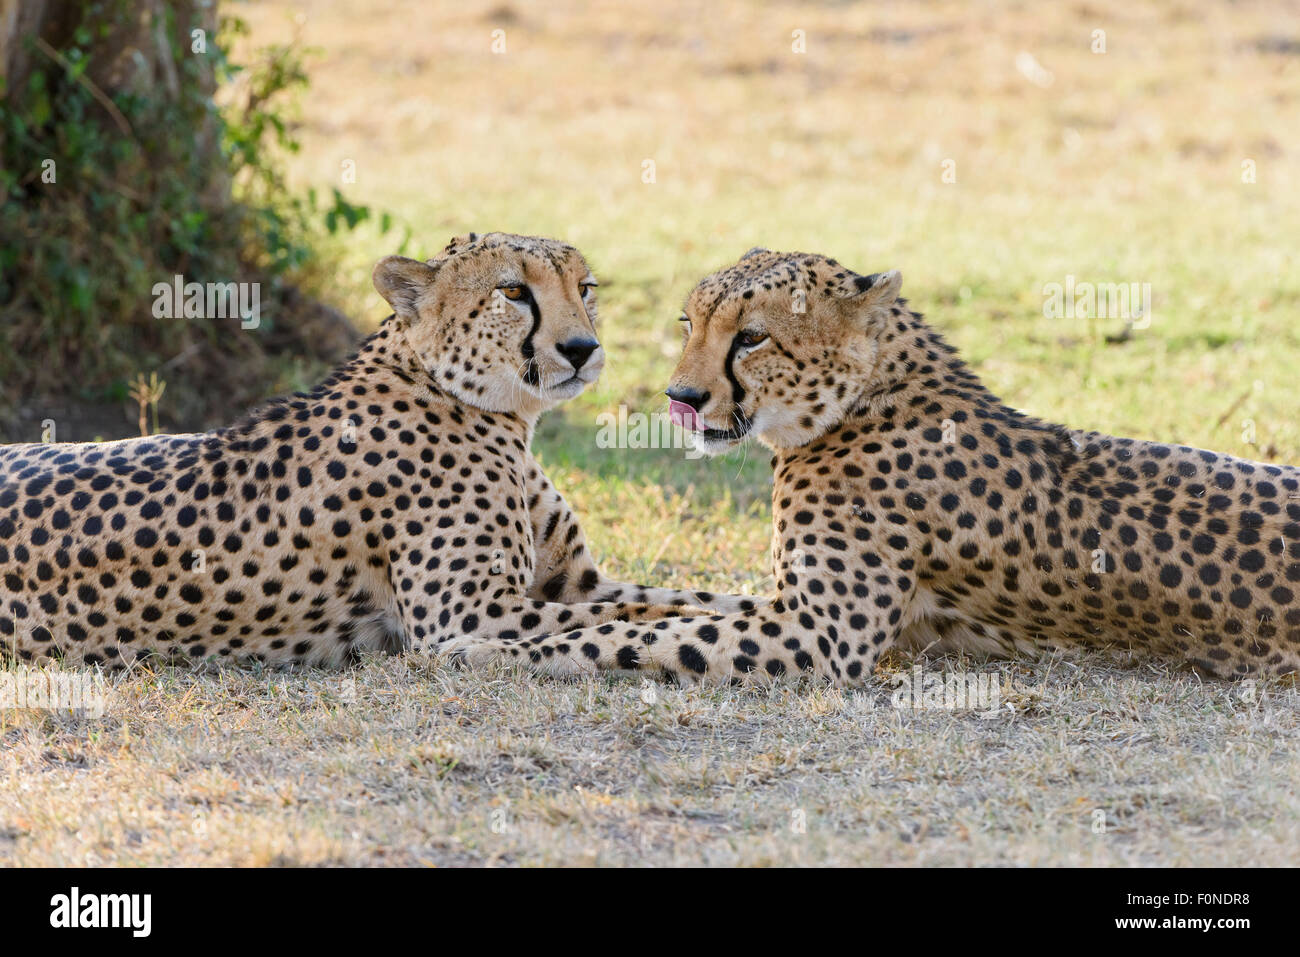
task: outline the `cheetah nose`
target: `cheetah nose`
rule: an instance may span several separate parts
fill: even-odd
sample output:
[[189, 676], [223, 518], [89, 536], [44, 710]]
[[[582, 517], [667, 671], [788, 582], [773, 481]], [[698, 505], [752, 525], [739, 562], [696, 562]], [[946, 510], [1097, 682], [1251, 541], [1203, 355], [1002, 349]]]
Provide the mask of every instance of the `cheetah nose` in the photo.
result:
[[669, 410], [670, 421], [689, 431], [700, 431], [702, 427], [699, 422], [697, 410], [701, 409], [707, 404], [711, 393], [703, 393], [688, 387], [675, 387], [667, 389], [666, 393], [670, 399]]
[[689, 406], [693, 411], [701, 409], [706, 405], [711, 393], [702, 393], [690, 387], [671, 387], [665, 391], [671, 401]]
[[557, 352], [571, 363], [575, 373], [585, 364], [595, 350], [600, 346], [596, 340], [589, 338], [574, 338], [556, 345]]

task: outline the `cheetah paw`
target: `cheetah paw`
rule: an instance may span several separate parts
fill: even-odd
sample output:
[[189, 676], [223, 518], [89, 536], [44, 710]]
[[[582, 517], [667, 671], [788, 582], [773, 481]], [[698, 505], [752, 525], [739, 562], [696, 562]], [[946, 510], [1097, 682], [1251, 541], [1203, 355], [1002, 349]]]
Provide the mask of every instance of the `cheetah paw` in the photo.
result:
[[510, 658], [503, 642], [487, 640], [467, 636], [451, 639], [442, 643], [437, 650], [439, 660], [471, 668], [479, 668], [486, 667], [494, 661], [502, 661]]
[[536, 673], [557, 676], [594, 674], [598, 670], [594, 663], [583, 657], [559, 653], [548, 647], [549, 655], [538, 649], [530, 649], [517, 642], [508, 642], [496, 639], [479, 639], [471, 637], [461, 637], [445, 642], [439, 649], [440, 658], [475, 670], [495, 667], [526, 668]]

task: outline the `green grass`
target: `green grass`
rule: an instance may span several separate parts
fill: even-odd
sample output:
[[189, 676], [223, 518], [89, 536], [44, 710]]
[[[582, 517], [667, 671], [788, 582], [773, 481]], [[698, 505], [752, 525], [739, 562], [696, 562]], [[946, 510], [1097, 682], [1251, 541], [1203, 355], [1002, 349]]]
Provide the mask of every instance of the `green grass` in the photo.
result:
[[[393, 211], [413, 227], [412, 254], [431, 254], [456, 233], [497, 229], [562, 237], [585, 251], [599, 279], [607, 369], [598, 387], [543, 420], [536, 447], [550, 475], [579, 511], [599, 560], [618, 578], [755, 591], [767, 589], [770, 474], [761, 448], [696, 462], [673, 450], [598, 449], [596, 416], [619, 406], [656, 411], [680, 346], [676, 317], [691, 285], [754, 245], [828, 253], [862, 272], [901, 268], [907, 294], [1010, 405], [1076, 427], [1205, 446], [1256, 459], [1300, 463], [1300, 267], [1300, 152], [1291, 133], [1300, 99], [1300, 56], [1258, 52], [1285, 29], [1271, 4], [958, 4], [722, 3], [378, 4], [359, 17], [353, 4], [321, 0], [305, 7], [304, 41], [320, 48], [292, 174], [298, 185], [336, 186], [344, 159], [357, 163], [348, 198]], [[447, 671], [418, 660], [377, 660], [348, 675], [164, 672], [124, 680], [120, 705], [101, 725], [32, 715], [0, 718], [0, 862], [224, 863], [1289, 864], [1300, 833], [1300, 704], [1295, 687], [1204, 684], [1184, 671], [1094, 656], [1033, 663], [926, 662], [928, 669], [992, 671], [1020, 688], [1003, 719], [894, 709], [889, 671], [853, 696], [801, 684], [766, 690], [659, 690], [654, 707], [626, 680], [563, 682]], [[1114, 344], [1123, 322], [1044, 318], [1043, 286], [1071, 275], [1090, 282], [1150, 282], [1154, 301], [1152, 326]], [[376, 258], [392, 250], [363, 235], [345, 253], [335, 292], [352, 316], [373, 323], [387, 313], [367, 277]], [[276, 1], [247, 9], [257, 43], [288, 37], [292, 6]], [[1033, 84], [1014, 64], [1025, 50], [1054, 75], [1050, 88]], [[491, 30], [506, 30], [507, 53], [490, 53]], [[807, 31], [807, 54], [790, 52], [794, 29]], [[1093, 30], [1106, 30], [1107, 53], [1089, 51]], [[505, 807], [510, 827], [494, 833], [491, 813]], [[1242, 160], [1255, 160], [1257, 183], [1242, 183]], [[655, 160], [657, 182], [641, 182], [642, 160]], [[944, 160], [956, 160], [956, 183], [941, 181]], [[806, 833], [790, 829], [795, 810], [804, 810]]]

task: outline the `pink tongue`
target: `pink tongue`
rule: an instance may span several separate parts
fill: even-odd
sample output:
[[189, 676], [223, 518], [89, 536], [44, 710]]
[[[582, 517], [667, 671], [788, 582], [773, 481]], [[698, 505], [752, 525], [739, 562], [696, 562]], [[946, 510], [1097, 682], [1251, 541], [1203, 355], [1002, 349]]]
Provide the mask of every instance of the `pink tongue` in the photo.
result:
[[703, 430], [699, 424], [696, 410], [690, 405], [670, 398], [669, 407], [669, 414], [671, 422], [689, 431], [696, 432]]

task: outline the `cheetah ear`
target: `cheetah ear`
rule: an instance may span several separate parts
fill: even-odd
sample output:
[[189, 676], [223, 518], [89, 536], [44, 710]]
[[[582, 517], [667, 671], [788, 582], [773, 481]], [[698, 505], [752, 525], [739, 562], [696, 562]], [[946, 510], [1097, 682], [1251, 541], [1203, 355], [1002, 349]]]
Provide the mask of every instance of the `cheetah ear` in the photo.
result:
[[417, 316], [417, 301], [425, 289], [433, 280], [437, 273], [436, 266], [401, 256], [391, 255], [380, 260], [373, 269], [372, 278], [375, 288], [392, 307], [399, 319], [409, 321]]
[[757, 247], [757, 246], [750, 249], [741, 257], [741, 261], [745, 260], [757, 255], [768, 253], [771, 251], [763, 247]]
[[891, 270], [886, 272], [867, 275], [859, 275], [850, 272], [841, 280], [830, 288], [830, 292], [835, 298], [843, 300], [856, 307], [889, 307], [898, 297], [902, 279], [900, 270]]

